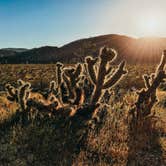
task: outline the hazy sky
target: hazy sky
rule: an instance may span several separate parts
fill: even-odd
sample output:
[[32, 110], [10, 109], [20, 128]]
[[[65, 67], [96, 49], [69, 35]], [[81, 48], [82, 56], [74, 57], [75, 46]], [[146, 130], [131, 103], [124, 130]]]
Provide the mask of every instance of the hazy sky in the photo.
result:
[[115, 33], [133, 36], [136, 37], [152, 35], [161, 36], [166, 36], [166, 0], [0, 0], [0, 48], [7, 47], [25, 47], [30, 48], [45, 45], [61, 46], [71, 41], [82, 38], [85, 38], [98, 35]]

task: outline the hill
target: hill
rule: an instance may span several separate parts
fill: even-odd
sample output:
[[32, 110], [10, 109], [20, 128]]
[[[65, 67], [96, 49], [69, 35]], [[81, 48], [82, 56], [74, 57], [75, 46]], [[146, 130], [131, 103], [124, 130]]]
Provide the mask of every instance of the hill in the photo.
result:
[[29, 49], [21, 48], [2, 48], [4, 49], [0, 49], [0, 57], [3, 58], [1, 57], [6, 57], [7, 55], [7, 57], [16, 55], [17, 53], [21, 53], [28, 50]]
[[59, 47], [54, 47], [48, 46], [26, 50], [20, 52], [11, 50], [5, 50], [7, 52], [1, 56], [1, 52], [4, 50], [0, 50], [0, 63], [11, 63], [9, 64], [18, 63], [55, 63], [58, 61], [65, 63], [73, 63], [83, 61], [84, 57], [88, 55], [96, 56], [101, 46], [107, 46], [113, 48], [117, 51], [119, 55], [119, 59], [125, 59], [129, 63], [135, 63], [133, 64], [140, 63], [158, 63], [160, 59], [162, 51], [166, 48], [166, 38], [153, 37], [145, 38], [134, 38], [126, 36], [119, 35], [113, 34], [109, 34], [111, 35], [106, 35], [88, 38], [75, 41], [58, 48]]

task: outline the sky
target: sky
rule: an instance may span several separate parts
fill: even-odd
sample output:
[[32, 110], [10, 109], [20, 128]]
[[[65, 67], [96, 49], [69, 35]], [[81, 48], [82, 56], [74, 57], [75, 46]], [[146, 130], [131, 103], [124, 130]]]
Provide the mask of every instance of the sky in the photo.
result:
[[31, 48], [47, 45], [57, 46], [59, 47], [70, 42], [78, 39], [107, 34], [118, 34], [127, 35], [135, 37], [151, 36], [162, 36], [166, 37], [166, 0], [0, 0], [0, 48], [16, 47]]

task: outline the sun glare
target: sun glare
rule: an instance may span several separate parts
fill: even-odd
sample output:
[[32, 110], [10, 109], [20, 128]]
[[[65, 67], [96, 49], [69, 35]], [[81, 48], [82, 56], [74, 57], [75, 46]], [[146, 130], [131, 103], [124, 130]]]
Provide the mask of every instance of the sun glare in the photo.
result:
[[152, 17], [147, 17], [147, 18], [145, 17], [141, 20], [140, 27], [141, 30], [143, 35], [146, 36], [155, 36], [159, 34], [162, 27], [160, 26], [162, 26], [160, 20], [158, 18], [154, 17], [150, 16]]
[[156, 32], [158, 25], [156, 20], [152, 19], [150, 19], [150, 21], [149, 19], [145, 25], [147, 29], [148, 31], [149, 29], [149, 33], [153, 33]]

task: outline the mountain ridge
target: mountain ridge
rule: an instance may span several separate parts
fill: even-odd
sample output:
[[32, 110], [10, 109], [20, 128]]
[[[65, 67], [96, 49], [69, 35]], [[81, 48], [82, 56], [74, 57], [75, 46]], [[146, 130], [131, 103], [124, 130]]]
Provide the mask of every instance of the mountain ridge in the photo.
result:
[[[148, 37], [136, 38], [123, 35], [110, 34], [108, 35], [102, 35], [94, 37], [86, 38], [73, 41], [61, 47], [49, 46], [45, 46], [37, 48], [29, 49], [20, 52], [9, 49], [7, 53], [3, 56], [1, 56], [1, 52], [6, 50], [0, 48], [0, 63], [9, 63], [13, 64], [26, 63], [55, 63], [58, 61], [65, 63], [71, 63], [82, 62], [85, 56], [92, 55], [90, 56], [95, 56], [98, 54], [99, 50], [102, 46], [106, 46], [115, 49], [118, 53], [117, 64], [120, 59], [124, 59], [129, 63], [135, 63], [133, 64], [142, 63], [158, 63], [160, 59], [162, 51], [166, 48], [166, 38], [162, 37]], [[12, 53], [9, 51], [13, 51]]]

